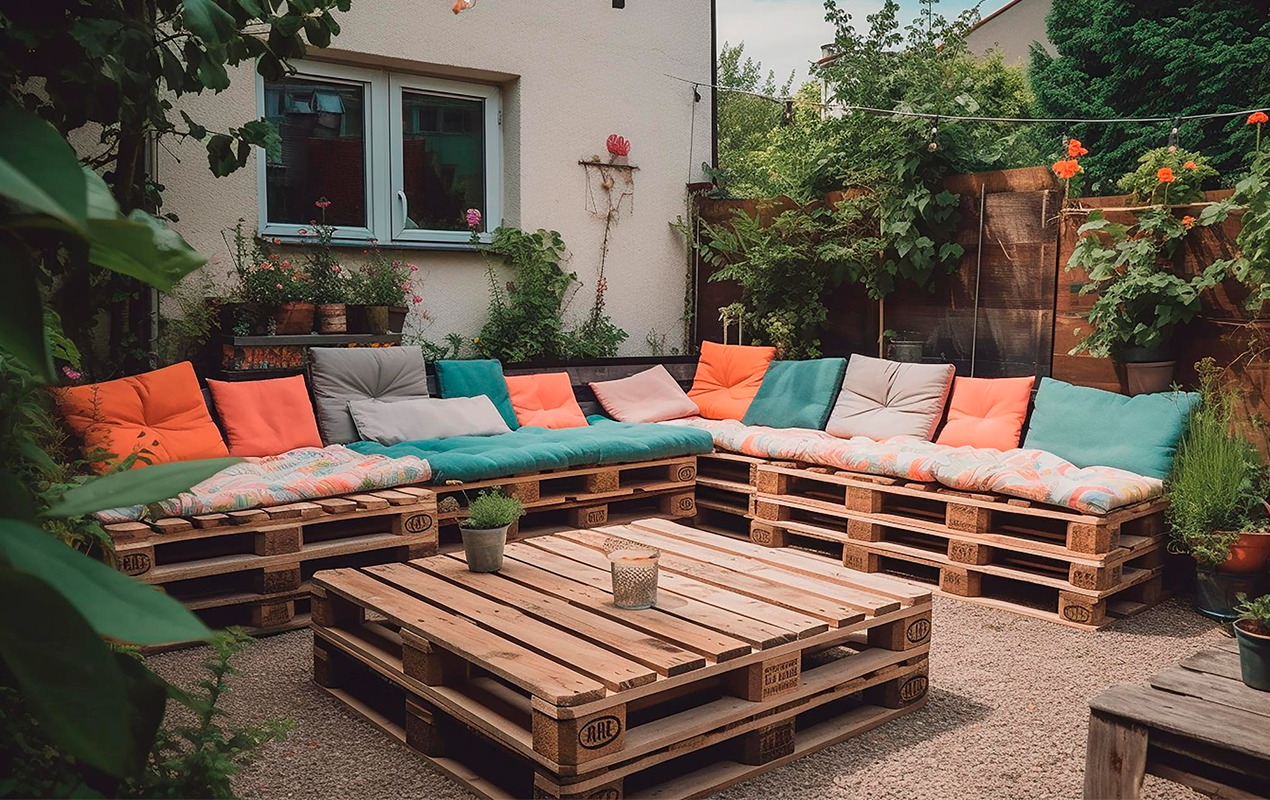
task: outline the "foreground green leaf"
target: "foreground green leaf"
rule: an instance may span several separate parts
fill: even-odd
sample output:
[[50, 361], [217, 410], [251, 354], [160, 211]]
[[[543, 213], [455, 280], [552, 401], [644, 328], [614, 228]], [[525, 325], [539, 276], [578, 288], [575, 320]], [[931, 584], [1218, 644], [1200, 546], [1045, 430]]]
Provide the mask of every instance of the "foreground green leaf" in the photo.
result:
[[83, 174], [74, 151], [54, 127], [35, 115], [11, 105], [0, 106], [0, 194], [38, 213], [49, 215], [82, 232], [86, 222], [86, 200]]
[[[81, 615], [97, 634], [122, 642], [143, 645], [156, 645], [205, 639], [212, 634], [203, 623], [181, 604], [149, 586], [129, 577], [65, 545], [47, 532], [28, 523], [6, 518], [0, 521], [0, 561], [14, 571], [41, 579], [49, 585], [59, 587], [67, 602]], [[4, 604], [6, 618], [28, 613], [33, 607], [28, 601], [18, 604]]]
[[134, 505], [142, 505], [172, 498], [226, 468], [240, 462], [241, 458], [219, 458], [167, 463], [114, 473], [91, 479], [85, 483], [66, 492], [59, 501], [44, 513], [44, 517], [59, 518], [78, 516], [103, 510]]
[[183, 12], [182, 16], [185, 26], [208, 45], [223, 45], [237, 33], [237, 26], [232, 16], [212, 0], [182, 0]]
[[[7, 612], [0, 616], [0, 655], [17, 682], [27, 706], [48, 734], [66, 751], [84, 763], [115, 777], [131, 776], [142, 768], [163, 714], [166, 695], [164, 683], [133, 658], [113, 652], [75, 608], [54, 586], [34, 575], [0, 564], [0, 604]], [[41, 532], [43, 539], [85, 561], [89, 561]]]
[[7, 283], [0, 295], [0, 349], [9, 353], [32, 372], [41, 382], [51, 382], [54, 377], [44, 322], [43, 304], [37, 282], [38, 271], [30, 261], [21, 244], [12, 244], [4, 238], [0, 238], [0, 262], [9, 266]]

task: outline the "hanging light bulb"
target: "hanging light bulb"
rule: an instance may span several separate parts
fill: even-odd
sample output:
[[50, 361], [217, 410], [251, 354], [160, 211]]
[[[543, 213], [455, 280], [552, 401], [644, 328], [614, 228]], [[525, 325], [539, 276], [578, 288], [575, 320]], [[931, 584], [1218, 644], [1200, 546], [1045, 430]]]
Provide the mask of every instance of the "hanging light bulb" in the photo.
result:
[[452, 8], [453, 13], [457, 15], [463, 11], [473, 8], [476, 4], [476, 0], [456, 0]]
[[1168, 149], [1169, 153], [1176, 153], [1179, 148], [1179, 123], [1175, 121], [1171, 129], [1170, 133]]
[[938, 128], [937, 121], [932, 127], [930, 133], [930, 141], [928, 144], [927, 149], [931, 152], [935, 152], [940, 148], [937, 140]]

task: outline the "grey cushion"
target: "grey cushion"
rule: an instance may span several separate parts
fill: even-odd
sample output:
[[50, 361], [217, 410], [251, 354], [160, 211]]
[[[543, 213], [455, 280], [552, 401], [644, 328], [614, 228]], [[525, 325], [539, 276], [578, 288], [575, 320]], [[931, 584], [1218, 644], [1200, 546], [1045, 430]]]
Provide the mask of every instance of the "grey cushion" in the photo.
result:
[[837, 402], [831, 413], [825, 430], [833, 436], [845, 438], [861, 436], [879, 440], [895, 436], [912, 436], [927, 440], [931, 439], [942, 415], [951, 387], [955, 369], [953, 365], [941, 364], [901, 363], [856, 354], [850, 358]]
[[311, 383], [320, 431], [325, 444], [343, 444], [358, 441], [358, 432], [348, 407], [350, 401], [373, 399], [387, 402], [428, 397], [423, 355], [419, 347], [400, 346], [383, 348], [313, 348], [309, 350]]
[[350, 401], [348, 407], [362, 439], [388, 446], [409, 441], [444, 439], [459, 436], [480, 436], [510, 433], [510, 429], [489, 397], [482, 395], [468, 398], [423, 398], [386, 402], [376, 399]]

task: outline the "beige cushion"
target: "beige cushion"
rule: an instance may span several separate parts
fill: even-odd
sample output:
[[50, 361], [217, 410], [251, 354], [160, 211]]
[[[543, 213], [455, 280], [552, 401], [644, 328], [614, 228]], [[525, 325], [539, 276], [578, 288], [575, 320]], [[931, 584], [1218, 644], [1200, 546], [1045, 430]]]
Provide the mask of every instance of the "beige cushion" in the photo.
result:
[[904, 363], [853, 354], [849, 362], [840, 393], [825, 430], [833, 436], [845, 438], [861, 436], [879, 440], [895, 436], [912, 436], [928, 440], [932, 438], [943, 414], [956, 369], [951, 365]]
[[470, 435], [477, 436], [509, 433], [510, 429], [488, 396], [481, 395], [474, 397], [401, 399], [390, 401], [374, 399], [353, 400], [348, 403], [348, 410], [362, 439], [387, 446], [410, 441], [442, 439]]
[[623, 379], [589, 383], [598, 401], [612, 419], [624, 422], [649, 423], [694, 416], [699, 413], [697, 404], [691, 400], [666, 369], [661, 364]]

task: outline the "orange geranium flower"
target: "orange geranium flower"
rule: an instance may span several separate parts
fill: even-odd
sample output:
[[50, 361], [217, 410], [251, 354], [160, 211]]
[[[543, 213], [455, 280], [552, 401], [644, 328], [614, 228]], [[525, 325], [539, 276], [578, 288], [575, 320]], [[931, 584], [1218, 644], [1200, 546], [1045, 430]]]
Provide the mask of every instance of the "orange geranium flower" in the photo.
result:
[[1183, 165], [1184, 169], [1192, 171], [1198, 169], [1196, 162], [1192, 160], [1187, 160]]
[[1184, 227], [1188, 229], [1194, 226], [1197, 221], [1195, 217], [1188, 215], [1182, 218], [1181, 222]]
[[1082, 144], [1080, 140], [1073, 138], [1068, 141], [1067, 153], [1070, 158], [1074, 159], [1085, 155], [1089, 152]]
[[1069, 180], [1084, 169], [1073, 159], [1056, 161], [1052, 166], [1053, 171], [1060, 179]]
[[1157, 177], [1160, 183], [1169, 183], [1174, 182], [1176, 178], [1172, 169], [1168, 167], [1158, 169], [1157, 173]]
[[1263, 124], [1270, 121], [1270, 116], [1260, 110], [1250, 115], [1247, 120], [1247, 124]]

